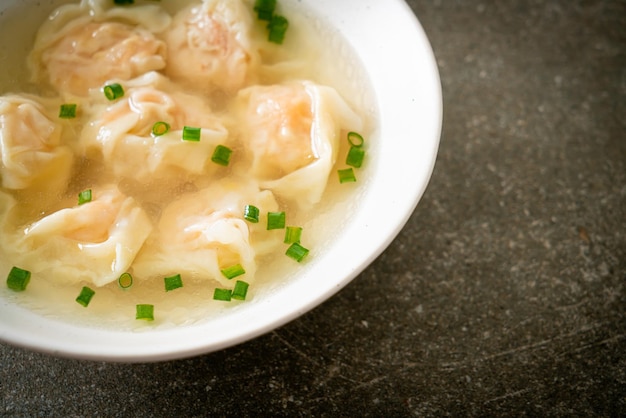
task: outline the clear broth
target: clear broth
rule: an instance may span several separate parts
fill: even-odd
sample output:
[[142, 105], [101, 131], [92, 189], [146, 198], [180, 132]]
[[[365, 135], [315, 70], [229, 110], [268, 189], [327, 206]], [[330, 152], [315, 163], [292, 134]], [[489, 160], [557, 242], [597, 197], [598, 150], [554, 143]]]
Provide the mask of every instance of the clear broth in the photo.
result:
[[[95, 289], [97, 293], [87, 309], [74, 301], [83, 285], [64, 286], [33, 278], [25, 292], [15, 293], [3, 286], [0, 295], [37, 313], [64, 321], [114, 329], [140, 329], [156, 326], [175, 326], [207, 320], [246, 303], [252, 303], [297, 276], [302, 269], [313, 267], [324, 254], [324, 249], [340, 232], [358, 206], [359, 197], [367, 187], [370, 160], [359, 170], [357, 183], [339, 184], [335, 170], [342, 166], [347, 150], [347, 142], [342, 138], [342, 146], [335, 167], [331, 172], [322, 201], [309, 213], [296, 213], [289, 222], [304, 227], [303, 244], [312, 251], [304, 263], [298, 264], [280, 252], [257, 260], [258, 270], [254, 285], [248, 294], [249, 301], [225, 303], [213, 300], [214, 282], [186, 281], [183, 289], [165, 294], [162, 281], [136, 282], [129, 291], [122, 291], [115, 282]], [[366, 73], [355, 53], [339, 32], [296, 1], [281, 1], [279, 5], [281, 13], [289, 18], [290, 26], [284, 47], [288, 56], [296, 56], [304, 63], [292, 77], [312, 80], [317, 83], [334, 87], [364, 121], [363, 133], [366, 139], [375, 138], [378, 111]], [[0, 12], [0, 60], [5, 63], [0, 85], [0, 93], [38, 92], [37, 86], [29, 84], [25, 61], [34, 41], [35, 31], [55, 7], [72, 1], [61, 1], [19, 3]], [[150, 323], [135, 320], [135, 304], [150, 303], [155, 304], [155, 321]], [[160, 4], [171, 14], [187, 5], [198, 1], [161, 0]], [[9, 271], [12, 262], [4, 257], [0, 261], [0, 271]], [[375, 155], [376, 142], [368, 143], [368, 156]], [[295, 213], [288, 207], [282, 209], [291, 215]]]

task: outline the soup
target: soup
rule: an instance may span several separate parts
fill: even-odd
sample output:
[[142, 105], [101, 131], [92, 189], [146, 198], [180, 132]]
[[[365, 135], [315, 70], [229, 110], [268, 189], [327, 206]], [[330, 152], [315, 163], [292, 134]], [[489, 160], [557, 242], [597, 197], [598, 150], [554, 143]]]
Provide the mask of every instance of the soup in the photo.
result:
[[[147, 324], [177, 324], [201, 320], [254, 298], [260, 289], [279, 285], [323, 252], [324, 243], [339, 231], [366, 178], [366, 167], [360, 168], [364, 150], [372, 151], [367, 140], [375, 126], [375, 110], [366, 79], [349, 49], [327, 26], [290, 3], [281, 4], [266, 18], [258, 2], [228, 0], [140, 2], [117, 6], [112, 1], [95, 0], [60, 6], [41, 27], [27, 55], [11, 62], [28, 62], [28, 78], [8, 82], [0, 99], [2, 154], [0, 205], [2, 268], [9, 276], [3, 295], [46, 315], [107, 326], [135, 328]], [[271, 22], [277, 15], [289, 21], [283, 40], [271, 29], [286, 21]], [[20, 292], [19, 275], [30, 274], [30, 280]]]

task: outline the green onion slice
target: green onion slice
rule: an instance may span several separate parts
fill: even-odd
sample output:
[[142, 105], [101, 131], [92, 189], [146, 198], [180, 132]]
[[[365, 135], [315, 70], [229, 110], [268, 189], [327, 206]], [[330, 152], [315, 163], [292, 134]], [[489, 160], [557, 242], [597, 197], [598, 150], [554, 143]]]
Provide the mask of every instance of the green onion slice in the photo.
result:
[[18, 267], [14, 266], [10, 271], [7, 277], [6, 283], [8, 288], [14, 291], [24, 291], [29, 283], [31, 275], [30, 271], [22, 269]]
[[200, 141], [201, 133], [201, 128], [197, 127], [184, 126], [182, 135], [182, 139], [188, 141], [198, 142]]
[[285, 212], [284, 211], [280, 212], [268, 212], [267, 223], [267, 230], [281, 229], [285, 228], [286, 216]]
[[180, 274], [176, 274], [176, 275], [164, 278], [165, 290], [167, 292], [183, 287], [183, 284], [182, 279]]
[[77, 109], [77, 104], [61, 104], [60, 107], [59, 114], [59, 118], [67, 119], [71, 119], [76, 117]]
[[295, 243], [299, 243], [301, 238], [302, 228], [303, 227], [287, 226], [285, 232], [284, 243], [289, 244]]
[[241, 300], [245, 300], [248, 290], [249, 285], [247, 282], [243, 281], [237, 281], [231, 295], [232, 299]]
[[84, 286], [76, 299], [76, 301], [84, 307], [87, 307], [95, 293], [96, 292], [92, 289], [88, 287]]
[[253, 223], [258, 223], [259, 221], [259, 208], [253, 205], [246, 205], [244, 209], [244, 218], [250, 222]]
[[83, 191], [78, 194], [78, 205], [81, 205], [92, 201], [92, 189], [88, 189]]
[[309, 250], [298, 243], [292, 243], [285, 253], [288, 256], [298, 262], [302, 262], [304, 258], [308, 255], [309, 251]]
[[213, 298], [214, 300], [225, 301], [230, 301], [232, 297], [232, 291], [229, 289], [215, 288]]
[[212, 155], [211, 160], [215, 163], [224, 166], [228, 166], [229, 164], [232, 151], [231, 149], [225, 146], [221, 145], [217, 145]]
[[245, 274], [245, 269], [240, 265], [242, 264], [235, 264], [235, 265], [222, 269], [221, 268], [221, 273], [229, 280], [241, 275]]
[[170, 125], [167, 123], [162, 121], [158, 121], [153, 125], [152, 130], [151, 132], [153, 136], [161, 136], [167, 133], [170, 129]]
[[137, 304], [136, 307], [136, 319], [140, 320], [153, 321], [154, 319], [154, 305], [150, 304]]
[[348, 132], [347, 137], [348, 141], [352, 147], [360, 147], [364, 144], [364, 140], [362, 136], [358, 133], [351, 131], [352, 132]]
[[122, 86], [118, 83], [114, 83], [112, 84], [108, 84], [103, 87], [103, 91], [105, 96], [108, 100], [112, 101], [124, 96], [124, 90]]
[[351, 146], [347, 155], [346, 160], [346, 164], [353, 167], [357, 168], [361, 168], [364, 158], [365, 154], [365, 150], [361, 147], [355, 146]]
[[114, 0], [114, 4], [119, 5], [123, 5], [134, 4], [134, 0]]
[[266, 28], [269, 30], [268, 41], [278, 44], [282, 44], [289, 24], [287, 19], [285, 17], [278, 15], [274, 15], [271, 19]]
[[133, 283], [133, 278], [131, 274], [127, 272], [123, 273], [122, 273], [118, 279], [118, 284], [121, 288], [126, 289], [131, 287]]
[[254, 6], [254, 10], [257, 14], [258, 19], [260, 20], [271, 21], [276, 5], [276, 0], [256, 0]]
[[356, 179], [353, 168], [348, 168], [346, 169], [340, 169], [338, 170], [339, 182], [342, 183], [352, 182], [356, 182]]

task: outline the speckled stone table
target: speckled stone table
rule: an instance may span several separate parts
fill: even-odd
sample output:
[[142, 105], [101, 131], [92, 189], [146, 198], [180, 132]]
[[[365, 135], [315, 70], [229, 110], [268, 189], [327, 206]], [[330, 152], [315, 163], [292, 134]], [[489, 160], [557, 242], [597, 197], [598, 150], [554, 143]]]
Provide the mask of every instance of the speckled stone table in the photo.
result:
[[429, 189], [408, 223], [390, 247], [356, 280], [321, 306], [280, 329], [231, 349], [190, 359], [152, 364], [107, 364], [56, 358], [0, 344], [0, 415], [5, 416], [457, 416], [617, 416], [626, 414], [626, 1], [575, 0], [489, 1], [413, 0], [409, 2], [430, 37], [440, 67], [444, 96], [444, 126], [439, 156]]

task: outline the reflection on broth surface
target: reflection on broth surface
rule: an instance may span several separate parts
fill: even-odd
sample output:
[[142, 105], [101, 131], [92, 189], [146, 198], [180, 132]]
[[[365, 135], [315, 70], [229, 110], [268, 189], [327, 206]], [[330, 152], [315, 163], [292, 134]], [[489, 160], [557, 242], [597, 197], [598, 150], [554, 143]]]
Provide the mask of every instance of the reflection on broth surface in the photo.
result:
[[[17, 63], [27, 61], [30, 80], [5, 80], [0, 101], [1, 178], [0, 205], [2, 272], [8, 273], [14, 265], [32, 273], [26, 292], [1, 291], [4, 296], [48, 315], [120, 328], [140, 326], [144, 321], [135, 321], [135, 305], [154, 304], [154, 324], [176, 324], [200, 320], [231, 304], [213, 299], [220, 292], [250, 301], [265, 288], [280, 284], [316, 258], [346, 219], [354, 198], [360, 193], [367, 169], [358, 172], [359, 183], [340, 184], [335, 171], [345, 167], [348, 131], [359, 131], [366, 139], [375, 126], [376, 113], [363, 70], [333, 30], [290, 3], [280, 4], [275, 12], [287, 17], [289, 24], [283, 44], [268, 41], [267, 22], [258, 19], [251, 0], [227, 0], [138, 2], [127, 6], [115, 6], [113, 0], [88, 0], [59, 7], [40, 28], [28, 54], [13, 58]], [[292, 243], [284, 241], [288, 227], [302, 227], [301, 249], [312, 251], [301, 264], [284, 254]], [[96, 291], [86, 307], [73, 301], [84, 286]], [[183, 288], [164, 288], [164, 278], [180, 275]], [[133, 275], [133, 285], [123, 290], [116, 281], [124, 272]], [[76, 105], [76, 114], [61, 115], [58, 109], [67, 104]], [[245, 216], [249, 207], [258, 211], [258, 218]], [[242, 298], [238, 281], [250, 291]]]

